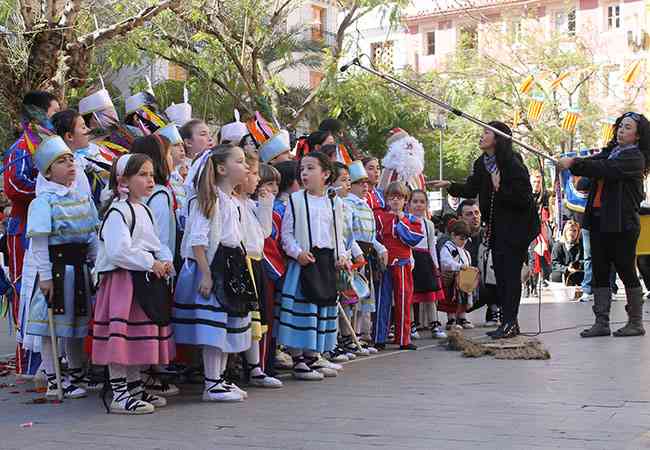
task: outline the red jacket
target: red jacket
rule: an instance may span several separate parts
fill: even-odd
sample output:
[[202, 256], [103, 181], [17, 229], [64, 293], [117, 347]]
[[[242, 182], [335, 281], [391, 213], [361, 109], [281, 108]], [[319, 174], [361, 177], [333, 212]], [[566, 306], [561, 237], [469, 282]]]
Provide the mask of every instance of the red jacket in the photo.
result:
[[378, 240], [387, 248], [388, 254], [388, 265], [395, 265], [398, 261], [410, 260], [412, 256], [412, 248], [416, 246], [424, 237], [422, 230], [422, 226], [415, 216], [406, 213], [400, 221], [395, 213], [389, 211], [377, 210], [375, 216], [377, 227]]

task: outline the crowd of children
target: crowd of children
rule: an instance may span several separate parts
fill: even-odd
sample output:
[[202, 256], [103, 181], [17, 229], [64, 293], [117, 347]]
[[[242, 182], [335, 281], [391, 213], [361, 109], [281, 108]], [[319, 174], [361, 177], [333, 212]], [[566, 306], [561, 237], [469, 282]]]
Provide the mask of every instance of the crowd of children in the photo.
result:
[[[458, 288], [456, 275], [472, 262], [464, 246], [471, 233], [463, 221], [450, 225], [450, 239], [438, 254], [435, 225], [430, 221], [427, 192], [406, 177], [393, 177], [380, 187], [380, 161], [375, 157], [353, 160], [343, 145], [336, 143], [337, 131], [326, 126], [298, 144], [298, 158], [294, 159], [288, 132], [272, 127], [258, 114], [245, 123], [238, 120], [222, 127], [216, 140], [205, 122], [192, 118], [189, 104], [172, 105], [162, 114], [151, 95], [141, 93], [127, 99], [127, 119], [121, 124], [104, 89], [82, 100], [79, 110], [58, 111], [57, 99], [40, 92], [25, 98], [26, 111], [41, 111], [26, 118], [25, 131], [14, 148], [29, 154], [10, 152], [6, 160], [5, 185], [13, 186], [10, 196], [22, 228], [10, 235], [28, 249], [21, 273], [14, 261], [11, 274], [20, 294], [19, 341], [24, 350], [40, 354], [49, 397], [58, 391], [51, 337], [61, 338], [67, 363], [60, 386], [67, 398], [84, 397], [93, 384], [88, 375], [88, 365], [108, 367], [106, 385], [112, 392], [111, 413], [146, 414], [166, 405], [166, 397], [179, 393], [179, 388], [160, 379], [170, 363], [201, 364], [187, 355], [197, 348], [202, 356], [205, 401], [232, 402], [245, 400], [248, 395], [227, 372], [229, 355], [241, 353], [249, 387], [280, 388], [284, 385], [274, 374], [278, 368], [290, 370], [296, 380], [316, 380], [339, 375], [342, 362], [383, 350], [392, 343], [405, 350], [417, 350], [412, 340], [419, 326], [431, 327], [434, 337], [446, 337], [439, 325], [436, 303], [446, 298], [450, 327], [471, 328], [465, 314], [473, 295]], [[55, 329], [49, 329], [48, 308], [53, 311]], [[20, 176], [29, 181], [18, 186]]]

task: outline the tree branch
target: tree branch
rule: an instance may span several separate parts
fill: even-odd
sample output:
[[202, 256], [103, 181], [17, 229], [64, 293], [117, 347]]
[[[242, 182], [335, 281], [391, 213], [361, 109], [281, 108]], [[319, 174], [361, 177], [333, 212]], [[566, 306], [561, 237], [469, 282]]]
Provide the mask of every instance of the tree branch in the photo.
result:
[[74, 33], [74, 26], [71, 26], [71, 24], [75, 24], [81, 7], [82, 0], [69, 0], [66, 4], [63, 10], [60, 18], [58, 22], [57, 26], [61, 28], [65, 28], [64, 34], [64, 38], [67, 42], [71, 41]]
[[180, 5], [180, 0], [164, 0], [158, 4], [151, 6], [142, 10], [137, 14], [122, 21], [105, 28], [103, 28], [79, 37], [74, 45], [87, 47], [98, 44], [114, 37], [124, 35], [148, 21], [152, 19], [164, 11], [169, 9], [176, 8]]
[[32, 30], [34, 22], [33, 7], [33, 0], [19, 0], [19, 5], [20, 11], [26, 30]]

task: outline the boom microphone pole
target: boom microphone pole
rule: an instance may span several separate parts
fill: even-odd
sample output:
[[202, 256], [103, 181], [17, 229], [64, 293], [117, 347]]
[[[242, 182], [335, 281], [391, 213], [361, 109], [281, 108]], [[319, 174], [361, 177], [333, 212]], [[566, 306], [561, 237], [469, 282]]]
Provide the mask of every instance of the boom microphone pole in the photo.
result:
[[557, 160], [550, 156], [511, 136], [468, 114], [409, 85], [391, 76], [378, 71], [371, 67], [364, 66], [360, 61], [358, 56], [351, 61], [340, 68], [340, 72], [344, 72], [354, 65], [382, 79], [387, 82], [397, 86], [454, 114], [491, 131], [496, 134], [508, 139], [522, 147], [528, 151], [538, 156], [557, 164]]

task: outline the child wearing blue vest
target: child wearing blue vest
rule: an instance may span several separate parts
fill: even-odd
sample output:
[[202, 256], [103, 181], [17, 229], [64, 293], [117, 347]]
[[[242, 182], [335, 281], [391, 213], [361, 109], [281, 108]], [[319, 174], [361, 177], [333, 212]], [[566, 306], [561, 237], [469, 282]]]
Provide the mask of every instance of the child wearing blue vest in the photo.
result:
[[86, 391], [80, 382], [84, 379], [83, 362], [83, 339], [87, 336], [90, 313], [91, 283], [89, 265], [97, 255], [97, 236], [98, 216], [92, 199], [87, 192], [80, 192], [76, 186], [76, 167], [73, 154], [60, 136], [54, 136], [43, 141], [34, 155], [36, 166], [46, 179], [39, 187], [36, 198], [30, 205], [28, 214], [27, 237], [31, 239], [30, 251], [27, 256], [37, 269], [37, 280], [33, 295], [30, 300], [29, 316], [26, 334], [41, 337], [42, 366], [47, 378], [47, 396], [56, 396], [58, 386], [56, 381], [50, 329], [48, 321], [48, 308], [53, 308], [55, 335], [64, 341], [69, 368], [64, 374], [61, 387], [65, 398], [80, 398], [86, 396]]

